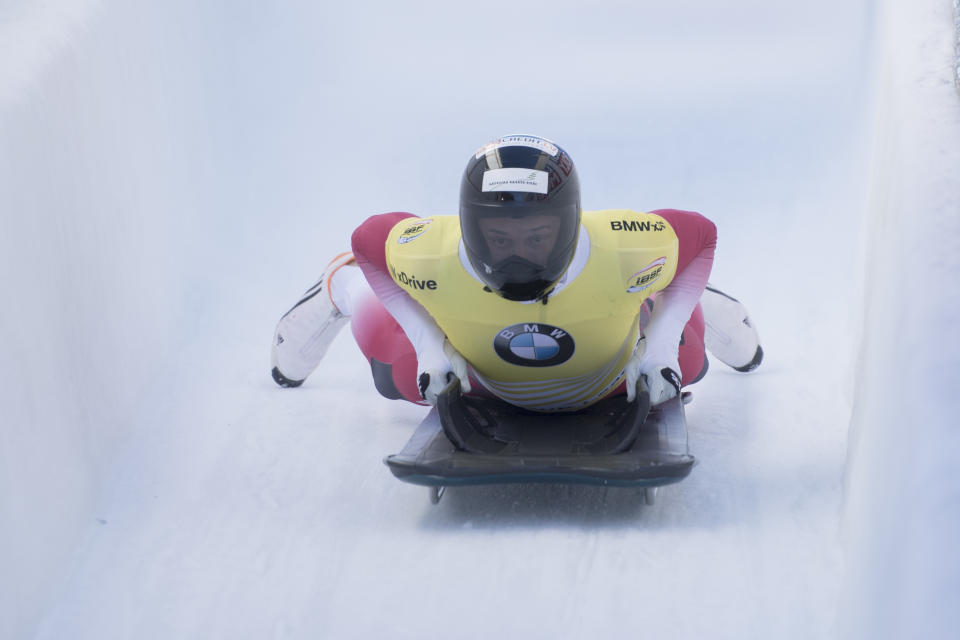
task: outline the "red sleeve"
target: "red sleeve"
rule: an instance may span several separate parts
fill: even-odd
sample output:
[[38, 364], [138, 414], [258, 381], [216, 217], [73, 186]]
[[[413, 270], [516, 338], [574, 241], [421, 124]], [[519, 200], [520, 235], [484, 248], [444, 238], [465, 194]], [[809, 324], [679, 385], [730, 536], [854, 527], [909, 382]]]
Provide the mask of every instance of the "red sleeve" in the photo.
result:
[[681, 373], [678, 348], [684, 327], [691, 317], [703, 292], [711, 272], [716, 242], [716, 226], [698, 213], [678, 210], [659, 210], [651, 212], [664, 218], [674, 230], [679, 240], [677, 271], [670, 283], [658, 293], [651, 317], [643, 330], [646, 341], [646, 346], [639, 365], [640, 371], [644, 372], [666, 365]]
[[415, 216], [409, 213], [395, 212], [370, 217], [356, 229], [352, 236], [352, 246], [355, 258], [372, 290], [383, 306], [399, 324], [416, 353], [418, 372], [434, 368], [443, 369], [450, 366], [444, 351], [445, 335], [427, 311], [391, 278], [386, 262], [386, 242], [391, 230], [401, 221]]
[[354, 232], [351, 239], [353, 252], [358, 265], [365, 274], [372, 268], [384, 273], [388, 272], [385, 257], [386, 240], [391, 230], [402, 219], [416, 217], [412, 214], [403, 212], [394, 212], [371, 216], [360, 225]]
[[717, 230], [715, 224], [707, 218], [696, 212], [671, 209], [662, 209], [649, 212], [664, 218], [674, 230], [679, 240], [679, 245], [677, 273], [682, 272], [698, 254], [708, 258], [712, 260], [717, 241]]

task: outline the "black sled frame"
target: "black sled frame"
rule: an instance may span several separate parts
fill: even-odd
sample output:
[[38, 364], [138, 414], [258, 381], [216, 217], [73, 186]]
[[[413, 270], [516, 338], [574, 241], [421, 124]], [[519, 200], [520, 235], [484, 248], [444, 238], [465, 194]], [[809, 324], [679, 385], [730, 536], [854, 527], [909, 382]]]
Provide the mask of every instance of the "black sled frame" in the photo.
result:
[[384, 459], [395, 477], [406, 482], [437, 488], [477, 484], [542, 483], [582, 484], [651, 488], [678, 482], [687, 476], [696, 462], [689, 453], [683, 402], [689, 393], [650, 409], [649, 392], [640, 382], [635, 402], [627, 403], [624, 395], [610, 398], [578, 412], [555, 414], [530, 412], [496, 400], [461, 395], [459, 380], [453, 379], [441, 394], [436, 407], [426, 416], [402, 451]]

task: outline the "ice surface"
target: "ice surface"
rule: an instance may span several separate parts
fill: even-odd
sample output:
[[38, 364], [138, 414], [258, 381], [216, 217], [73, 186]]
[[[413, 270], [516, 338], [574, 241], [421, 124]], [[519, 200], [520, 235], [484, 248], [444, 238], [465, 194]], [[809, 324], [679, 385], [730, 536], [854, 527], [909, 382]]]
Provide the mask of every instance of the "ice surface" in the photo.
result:
[[[956, 317], [957, 177], [956, 98], [946, 48], [953, 39], [949, 3], [924, 0], [912, 18], [862, 2], [617, 2], [487, 2], [481, 7], [447, 3], [62, 2], [8, 2], [0, 11], [0, 326], [7, 338], [0, 343], [0, 638], [102, 638], [587, 637], [756, 638], [891, 637], [923, 618], [927, 637], [945, 637], [952, 620], [943, 603], [959, 594], [956, 554], [938, 562], [957, 529], [957, 483], [947, 466], [957, 438], [949, 429], [958, 349], [948, 339]], [[578, 162], [586, 207], [691, 208], [716, 220], [721, 234], [713, 281], [748, 303], [768, 357], [758, 372], [744, 377], [715, 364], [688, 407], [691, 447], [701, 464], [648, 508], [639, 491], [536, 486], [457, 489], [432, 508], [423, 489], [396, 482], [380, 458], [401, 448], [426, 410], [379, 398], [348, 331], [334, 343], [322, 368], [298, 390], [278, 389], [269, 378], [269, 342], [275, 323], [366, 215], [394, 210], [454, 213], [460, 171], [472, 150], [494, 135], [532, 131], [560, 141]], [[904, 405], [888, 386], [938, 390], [909, 439], [902, 438]], [[893, 460], [933, 460], [901, 483], [874, 485]], [[895, 76], [886, 60], [890, 51], [910, 51]], [[879, 256], [902, 251], [908, 256], [878, 269]], [[858, 378], [856, 367], [893, 372]], [[932, 278], [914, 290], [916, 268]], [[857, 452], [846, 451], [852, 418]], [[880, 579], [906, 590], [870, 588]]]

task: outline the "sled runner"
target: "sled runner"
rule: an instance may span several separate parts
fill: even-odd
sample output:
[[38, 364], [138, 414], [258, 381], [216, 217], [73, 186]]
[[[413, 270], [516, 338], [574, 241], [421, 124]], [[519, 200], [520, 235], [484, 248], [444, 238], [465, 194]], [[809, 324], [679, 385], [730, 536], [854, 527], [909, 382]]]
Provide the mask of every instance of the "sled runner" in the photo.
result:
[[529, 483], [583, 484], [647, 488], [647, 501], [652, 502], [656, 487], [678, 482], [689, 474], [695, 462], [688, 449], [684, 404], [690, 397], [688, 393], [650, 409], [648, 392], [639, 383], [635, 402], [628, 403], [624, 396], [616, 396], [574, 413], [549, 414], [527, 411], [497, 400], [461, 395], [459, 380], [453, 379], [440, 395], [437, 406], [430, 411], [401, 452], [387, 457], [384, 461], [399, 480], [431, 487], [431, 500], [437, 503], [445, 487], [484, 484]]

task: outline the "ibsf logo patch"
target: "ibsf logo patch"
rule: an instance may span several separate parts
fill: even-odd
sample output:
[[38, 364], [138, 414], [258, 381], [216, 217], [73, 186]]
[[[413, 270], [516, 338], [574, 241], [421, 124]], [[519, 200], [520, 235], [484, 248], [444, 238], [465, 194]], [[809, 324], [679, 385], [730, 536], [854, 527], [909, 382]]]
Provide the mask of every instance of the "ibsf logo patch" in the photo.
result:
[[666, 257], [661, 257], [649, 264], [639, 271], [630, 276], [627, 283], [627, 293], [636, 293], [647, 289], [657, 281], [661, 275], [667, 260]]
[[571, 335], [562, 329], [551, 325], [540, 323], [522, 323], [503, 328], [495, 337], [494, 348], [499, 357], [512, 364], [534, 367], [543, 367], [559, 365], [570, 359], [575, 352], [575, 343]]
[[429, 226], [433, 221], [432, 219], [423, 219], [414, 224], [407, 227], [401, 234], [398, 239], [398, 244], [405, 244], [410, 242], [424, 234]]

